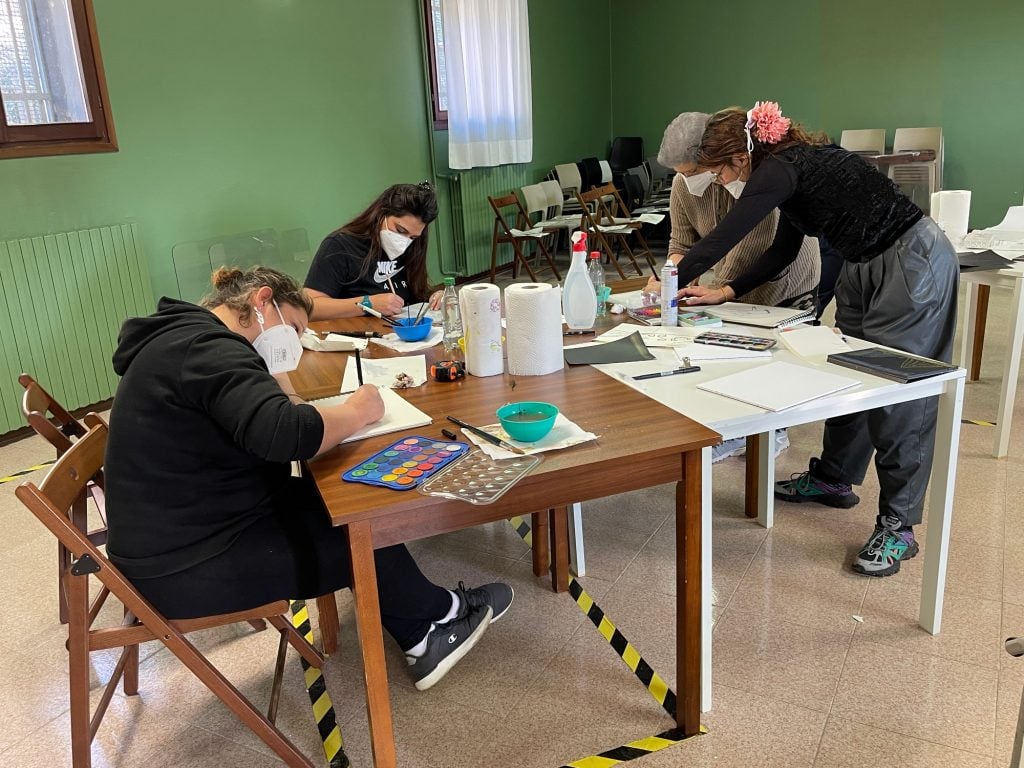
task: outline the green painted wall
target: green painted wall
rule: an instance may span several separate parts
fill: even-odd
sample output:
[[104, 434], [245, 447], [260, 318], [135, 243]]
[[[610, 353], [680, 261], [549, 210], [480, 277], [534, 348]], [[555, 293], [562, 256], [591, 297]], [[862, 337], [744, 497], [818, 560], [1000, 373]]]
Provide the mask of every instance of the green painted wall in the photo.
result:
[[784, 9], [749, 0], [728, 3], [612, 0], [610, 18], [616, 36], [616, 60], [642, 62], [642, 66], [616, 67], [612, 70], [613, 134], [644, 136], [649, 155], [655, 153], [665, 125], [681, 110], [713, 110], [735, 104], [748, 106], [758, 99], [779, 100], [785, 112], [810, 128], [825, 130], [836, 138], [844, 128], [887, 128], [890, 145], [895, 127], [943, 126], [945, 140], [944, 187], [972, 189], [972, 227], [990, 226], [998, 222], [1008, 205], [1020, 205], [1024, 194], [1024, 153], [1020, 149], [1021, 126], [1024, 122], [1024, 46], [1019, 42], [1024, 25], [1024, 4], [1017, 0], [983, 0], [971, 4], [956, 0], [865, 0], [851, 5], [821, 0], [791, 0]]
[[[305, 228], [314, 249], [323, 235], [348, 219], [386, 185], [399, 181], [416, 181], [431, 176], [431, 133], [427, 119], [420, 27], [420, 0], [301, 0], [229, 0], [164, 3], [94, 0], [120, 151], [113, 154], [0, 160], [0, 240], [123, 222], [140, 222], [156, 295], [177, 293], [170, 251], [175, 244], [266, 228]], [[603, 49], [608, 38], [608, 0], [538, 0], [530, 3], [536, 149], [532, 166], [538, 179], [555, 163], [606, 150], [611, 119], [608, 59], [591, 52]], [[439, 230], [433, 248], [435, 260], [449, 241]], [[439, 141], [438, 171], [446, 170], [444, 141]]]

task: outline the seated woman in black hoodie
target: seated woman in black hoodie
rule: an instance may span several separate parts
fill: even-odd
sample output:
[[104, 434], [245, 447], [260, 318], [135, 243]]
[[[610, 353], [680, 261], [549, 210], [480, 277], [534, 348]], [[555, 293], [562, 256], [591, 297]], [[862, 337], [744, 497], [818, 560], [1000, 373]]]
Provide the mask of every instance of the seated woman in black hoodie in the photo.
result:
[[[345, 530], [332, 527], [312, 482], [291, 476], [290, 461], [309, 459], [382, 416], [385, 408], [375, 386], [362, 386], [342, 405], [324, 408], [303, 402], [293, 391], [286, 373], [296, 368], [302, 349], [298, 339], [313, 308], [309, 297], [288, 275], [257, 266], [247, 272], [223, 267], [213, 275], [214, 292], [199, 306], [163, 297], [155, 315], [125, 321], [112, 362], [121, 379], [114, 401], [105, 466], [110, 557], [146, 598], [168, 617], [177, 619], [243, 610], [280, 599], [317, 597], [350, 585]], [[488, 625], [506, 611], [514, 594], [505, 583], [450, 591], [432, 583], [420, 571], [404, 544], [376, 550], [375, 558], [383, 625], [408, 656], [417, 689], [424, 690], [435, 683], [476, 643]]]

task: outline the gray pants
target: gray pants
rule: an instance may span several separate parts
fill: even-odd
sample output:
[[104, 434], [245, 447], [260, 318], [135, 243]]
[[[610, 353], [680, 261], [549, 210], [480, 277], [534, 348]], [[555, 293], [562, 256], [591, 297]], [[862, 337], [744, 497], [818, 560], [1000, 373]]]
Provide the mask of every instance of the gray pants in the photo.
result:
[[[899, 238], [893, 246], [866, 263], [844, 263], [835, 287], [836, 324], [845, 334], [926, 357], [950, 362], [955, 330], [959, 267], [954, 248], [932, 219], [925, 217]], [[930, 397], [826, 420], [819, 474], [854, 486], [863, 482], [873, 450], [880, 487], [879, 514], [899, 520], [900, 525], [909, 526], [922, 522], [923, 504], [933, 459], [937, 408], [937, 397]]]

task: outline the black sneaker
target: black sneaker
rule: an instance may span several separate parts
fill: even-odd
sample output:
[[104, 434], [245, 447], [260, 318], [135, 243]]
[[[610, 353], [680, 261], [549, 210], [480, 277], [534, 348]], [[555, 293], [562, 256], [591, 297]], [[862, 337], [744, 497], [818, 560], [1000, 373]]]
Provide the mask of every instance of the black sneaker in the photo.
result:
[[460, 616], [467, 608], [471, 610], [490, 605], [493, 614], [489, 623], [494, 623], [506, 613], [514, 598], [514, 591], [511, 586], [503, 583], [490, 583], [474, 589], [467, 589], [461, 580], [458, 585], [453, 591], [460, 597]]
[[425, 652], [419, 657], [407, 657], [412, 667], [412, 675], [417, 689], [422, 691], [430, 688], [442, 678], [476, 644], [490, 623], [492, 612], [492, 608], [488, 605], [467, 611], [445, 624], [434, 624], [428, 638]]
[[810, 458], [809, 469], [805, 472], [792, 475], [790, 480], [775, 482], [774, 496], [781, 500], [797, 503], [813, 502], [836, 508], [849, 509], [859, 503], [859, 497], [853, 493], [851, 485], [822, 478], [815, 473], [820, 464], [819, 458]]

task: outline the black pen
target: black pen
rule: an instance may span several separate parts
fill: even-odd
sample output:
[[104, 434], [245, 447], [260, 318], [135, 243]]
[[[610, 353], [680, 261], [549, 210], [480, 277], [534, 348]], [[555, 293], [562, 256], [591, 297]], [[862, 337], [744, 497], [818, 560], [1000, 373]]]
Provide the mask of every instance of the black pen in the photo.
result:
[[355, 361], [356, 367], [357, 377], [359, 385], [362, 386], [364, 382], [363, 379], [363, 374], [361, 364], [360, 352], [358, 348], [354, 350]]
[[595, 334], [595, 330], [570, 330], [563, 333], [563, 336], [586, 335], [591, 335]]
[[635, 380], [643, 380], [688, 373], [700, 371], [701, 370], [699, 366], [688, 366], [671, 370], [644, 374], [631, 377]]

